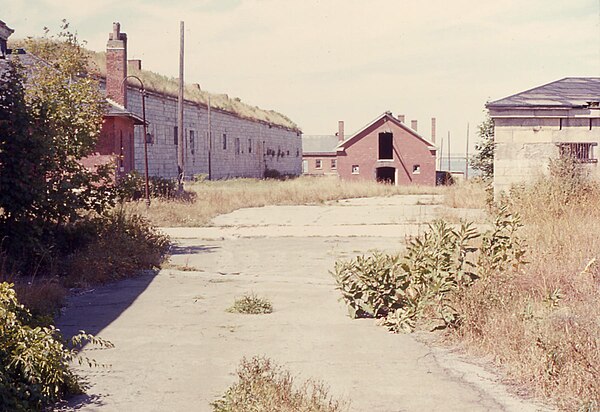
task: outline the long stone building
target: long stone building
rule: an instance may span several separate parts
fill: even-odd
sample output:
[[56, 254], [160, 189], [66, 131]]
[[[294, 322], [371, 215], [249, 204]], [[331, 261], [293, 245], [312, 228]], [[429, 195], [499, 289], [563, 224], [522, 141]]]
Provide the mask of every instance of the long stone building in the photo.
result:
[[[302, 162], [301, 130], [293, 125], [261, 120], [216, 107], [211, 107], [209, 120], [209, 108], [205, 101], [186, 98], [184, 108], [184, 177], [189, 178], [196, 175], [210, 175], [211, 180], [238, 177], [263, 177], [266, 170], [275, 170], [281, 174], [300, 175]], [[148, 125], [148, 154], [150, 175], [174, 178], [178, 177], [177, 150], [178, 145], [177, 112], [177, 98], [171, 94], [153, 89], [146, 84], [146, 118]], [[113, 23], [113, 30], [109, 37], [106, 53], [106, 72], [101, 82], [109, 98], [138, 116], [142, 116], [142, 98], [140, 88], [134, 79], [128, 79], [128, 88], [121, 87], [133, 62], [133, 73], [144, 79], [140, 61], [127, 62], [127, 35], [121, 32], [119, 23]], [[133, 161], [134, 169], [144, 171], [144, 153], [143, 128], [139, 126], [135, 128]]]

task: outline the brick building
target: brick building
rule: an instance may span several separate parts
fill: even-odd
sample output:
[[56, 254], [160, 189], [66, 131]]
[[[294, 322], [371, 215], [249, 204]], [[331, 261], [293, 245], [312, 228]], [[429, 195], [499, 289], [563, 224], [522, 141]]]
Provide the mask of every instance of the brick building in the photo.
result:
[[[412, 120], [411, 127], [404, 125], [404, 116], [395, 117], [387, 111], [349, 138], [344, 136], [344, 123], [340, 121], [337, 136], [314, 136], [315, 142], [310, 142], [310, 138], [304, 141], [309, 144], [304, 156], [305, 173], [316, 174], [337, 173], [343, 180], [370, 180], [390, 183], [396, 185], [436, 185], [436, 145], [417, 133], [417, 122]], [[435, 119], [432, 119], [432, 140], [435, 140]], [[310, 151], [312, 146], [319, 147], [319, 151]], [[330, 169], [335, 163], [335, 170]], [[331, 154], [335, 150], [335, 157]], [[333, 149], [327, 150], [331, 145]]]
[[598, 145], [600, 141], [600, 77], [572, 77], [559, 80], [491, 102], [486, 105], [494, 122], [494, 140], [495, 144], [494, 163], [494, 194], [509, 190], [512, 185], [533, 181], [542, 174], [547, 173], [550, 159], [565, 155], [573, 156], [593, 177], [600, 179], [600, 169], [598, 165]]
[[[234, 177], [262, 177], [267, 169], [276, 170], [282, 174], [297, 175], [301, 173], [302, 157], [301, 131], [297, 128], [242, 116], [237, 113], [215, 107], [209, 108], [205, 102], [186, 98], [184, 105], [184, 173], [185, 177], [202, 174], [209, 175], [213, 180]], [[170, 178], [178, 177], [177, 151], [178, 142], [177, 109], [177, 97], [168, 93], [152, 89], [151, 85], [146, 85], [146, 119], [148, 123], [148, 144], [149, 174]], [[108, 97], [137, 115], [142, 116], [142, 97], [138, 83], [128, 83], [126, 88], [120, 87], [128, 74], [127, 45], [127, 35], [121, 32], [119, 23], [114, 23], [107, 45], [106, 56], [106, 75], [100, 80]], [[143, 144], [143, 127], [137, 127], [134, 134], [132, 159], [136, 170], [144, 171]], [[142, 77], [140, 61], [134, 61], [136, 75]]]
[[[338, 144], [343, 138], [343, 132], [340, 139], [337, 135], [302, 135], [302, 142], [303, 151], [302, 158], [303, 160], [302, 169], [303, 174], [314, 175], [337, 175], [337, 153], [336, 148]], [[343, 130], [343, 122], [340, 121], [340, 126]]]

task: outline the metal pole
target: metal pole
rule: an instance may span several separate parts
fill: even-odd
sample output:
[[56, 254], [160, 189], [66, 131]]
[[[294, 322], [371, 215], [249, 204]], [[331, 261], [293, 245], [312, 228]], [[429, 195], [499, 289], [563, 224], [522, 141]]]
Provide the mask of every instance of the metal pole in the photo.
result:
[[465, 180], [468, 180], [469, 157], [469, 123], [467, 123], [467, 127], [466, 146], [466, 153], [465, 158], [466, 156], [465, 173]]
[[179, 71], [179, 82], [178, 105], [178, 146], [177, 150], [178, 170], [178, 181], [179, 183], [178, 188], [180, 192], [183, 190], [184, 168], [184, 127], [183, 123], [184, 109], [184, 22], [180, 21], [180, 48]]
[[145, 107], [145, 89], [144, 85], [142, 81], [139, 77], [133, 75], [129, 75], [124, 78], [121, 84], [121, 88], [126, 87], [125, 83], [128, 78], [133, 78], [139, 81], [141, 88], [140, 90], [142, 99], [142, 109], [143, 131], [144, 154], [145, 164], [145, 198], [146, 208], [148, 209], [150, 205], [149, 182], [148, 150], [147, 147], [147, 127]]
[[208, 180], [212, 180], [212, 163], [211, 165], [212, 159], [211, 160], [212, 153], [212, 138], [211, 115], [211, 108], [210, 93], [208, 96], [208, 138], [209, 142], [208, 149]]
[[448, 137], [447, 135], [448, 145], [447, 151], [448, 157], [448, 172], [451, 172], [450, 154], [450, 133], [448, 130]]

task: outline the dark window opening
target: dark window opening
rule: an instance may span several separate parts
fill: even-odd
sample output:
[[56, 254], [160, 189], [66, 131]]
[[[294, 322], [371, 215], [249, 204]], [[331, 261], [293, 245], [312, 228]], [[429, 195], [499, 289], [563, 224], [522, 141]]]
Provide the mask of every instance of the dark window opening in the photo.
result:
[[379, 160], [393, 160], [393, 134], [388, 132], [379, 133]]
[[561, 117], [559, 120], [559, 130], [562, 130], [563, 126], [563, 120]]
[[223, 134], [223, 139], [222, 144], [223, 150], [226, 150], [227, 148], [227, 136], [224, 132]]
[[317, 169], [321, 169], [322, 167], [322, 163], [321, 159], [316, 159], [315, 162], [315, 168]]
[[331, 168], [332, 170], [336, 170], [337, 168], [337, 159], [331, 159]]
[[192, 129], [188, 132], [190, 133], [189, 137], [190, 147], [190, 151], [192, 155], [195, 154], [195, 133]]
[[598, 144], [594, 142], [594, 143], [558, 143], [560, 156], [565, 157], [571, 157], [576, 161], [582, 163], [597, 163], [598, 159], [595, 157], [593, 148]]
[[395, 184], [395, 168], [391, 167], [381, 167], [376, 169], [376, 177], [378, 182], [383, 183], [391, 184]]
[[178, 126], [175, 126], [174, 129], [174, 145], [178, 145]]
[[235, 152], [236, 154], [240, 154], [240, 139], [238, 138], [236, 138], [235, 143]]
[[248, 152], [249, 154], [252, 153], [252, 140], [250, 139], [248, 139]]

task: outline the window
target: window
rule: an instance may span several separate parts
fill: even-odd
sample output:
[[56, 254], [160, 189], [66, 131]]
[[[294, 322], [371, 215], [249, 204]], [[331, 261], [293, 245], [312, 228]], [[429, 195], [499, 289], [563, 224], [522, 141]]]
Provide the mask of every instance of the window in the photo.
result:
[[352, 174], [359, 174], [359, 165], [352, 165]]
[[597, 163], [598, 159], [595, 157], [593, 148], [598, 145], [595, 142], [591, 143], [558, 143], [559, 151], [561, 156], [571, 157], [578, 162], [583, 163]]
[[337, 168], [337, 159], [331, 159], [331, 168], [332, 170], [336, 170]]
[[315, 162], [315, 168], [317, 169], [321, 169], [322, 167], [322, 163], [321, 159], [316, 159]]
[[236, 154], [240, 154], [240, 140], [241, 139], [237, 138], [235, 140], [235, 152]]
[[190, 151], [192, 155], [195, 154], [195, 134], [194, 130], [190, 130], [189, 133], [189, 137]]
[[223, 136], [222, 144], [223, 150], [226, 150], [227, 148], [227, 137], [226, 133], [223, 133], [223, 134], [222, 138]]
[[421, 165], [413, 165], [413, 172], [411, 173], [416, 174], [420, 174], [421, 171], [420, 166]]
[[379, 133], [379, 155], [378, 160], [393, 160], [393, 134], [388, 132]]
[[252, 153], [252, 140], [250, 139], [248, 139], [248, 152], [249, 154]]
[[174, 129], [174, 145], [178, 145], [178, 126], [175, 126]]

